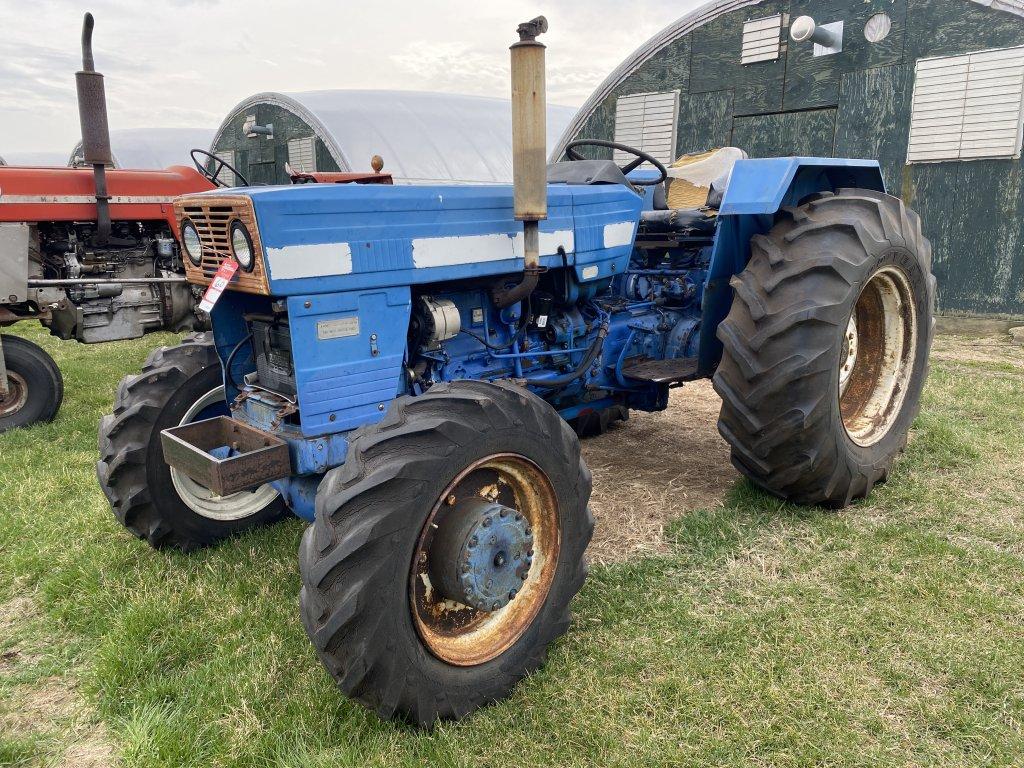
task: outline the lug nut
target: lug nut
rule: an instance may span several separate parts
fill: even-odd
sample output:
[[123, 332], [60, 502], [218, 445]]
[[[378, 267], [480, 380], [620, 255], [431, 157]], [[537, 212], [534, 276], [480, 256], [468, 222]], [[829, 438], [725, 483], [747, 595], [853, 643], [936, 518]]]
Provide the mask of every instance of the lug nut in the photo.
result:
[[479, 542], [479, 538], [475, 535], [470, 538], [468, 545], [470, 548], [475, 547]]
[[492, 603], [491, 610], [493, 611], [497, 611], [500, 607], [500, 603], [496, 601]]
[[455, 494], [451, 494], [447, 497], [446, 501], [447, 505], [452, 506], [456, 505], [456, 498]]
[[517, 591], [514, 589], [510, 591], [509, 596], [508, 596], [510, 601], [514, 599], [517, 595]]
[[486, 528], [491, 526], [493, 522], [493, 518], [488, 517], [483, 520], [482, 525], [482, 526]]

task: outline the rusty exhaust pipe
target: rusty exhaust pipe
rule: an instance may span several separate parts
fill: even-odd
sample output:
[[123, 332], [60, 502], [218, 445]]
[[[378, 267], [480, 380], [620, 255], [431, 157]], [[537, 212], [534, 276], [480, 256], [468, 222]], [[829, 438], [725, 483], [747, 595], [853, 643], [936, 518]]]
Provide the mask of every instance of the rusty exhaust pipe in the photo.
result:
[[549, 29], [546, 17], [539, 16], [517, 27], [520, 40], [511, 46], [513, 177], [515, 219], [523, 222], [524, 238], [524, 270], [521, 282], [510, 288], [499, 288], [493, 292], [492, 299], [498, 308], [507, 307], [528, 297], [536, 287], [541, 269], [539, 259], [539, 221], [547, 218], [545, 47], [535, 38]]
[[103, 75], [95, 70], [92, 42], [94, 19], [91, 13], [85, 13], [82, 35], [82, 47], [83, 69], [75, 74], [84, 161], [92, 165], [94, 170], [95, 195], [97, 202], [97, 230], [93, 240], [99, 245], [104, 245], [108, 242], [111, 231], [111, 223], [105, 171], [107, 165], [112, 165], [112, 158]]

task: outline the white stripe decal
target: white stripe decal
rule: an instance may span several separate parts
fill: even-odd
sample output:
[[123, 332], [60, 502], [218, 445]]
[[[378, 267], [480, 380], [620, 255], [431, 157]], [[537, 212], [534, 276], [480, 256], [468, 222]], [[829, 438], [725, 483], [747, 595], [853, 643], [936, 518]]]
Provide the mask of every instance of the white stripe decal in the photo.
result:
[[[513, 236], [500, 234], [427, 238], [417, 238], [412, 241], [414, 267], [421, 268], [448, 266], [524, 258], [523, 234], [519, 233]], [[554, 232], [540, 232], [540, 255], [555, 255], [561, 246], [568, 254], [574, 251], [574, 230], [561, 230]]]
[[[52, 203], [75, 204], [96, 204], [96, 196], [84, 195], [19, 195], [3, 194], [0, 189], [0, 204], [45, 204]], [[170, 203], [173, 198], [164, 196], [113, 196], [109, 199], [111, 204], [143, 204]]]
[[280, 248], [266, 248], [271, 279], [277, 280], [344, 275], [352, 273], [352, 255], [349, 242], [308, 245], [293, 245]]
[[633, 236], [635, 223], [632, 221], [624, 221], [605, 225], [603, 231], [604, 248], [609, 248], [626, 245], [632, 245], [633, 241]]

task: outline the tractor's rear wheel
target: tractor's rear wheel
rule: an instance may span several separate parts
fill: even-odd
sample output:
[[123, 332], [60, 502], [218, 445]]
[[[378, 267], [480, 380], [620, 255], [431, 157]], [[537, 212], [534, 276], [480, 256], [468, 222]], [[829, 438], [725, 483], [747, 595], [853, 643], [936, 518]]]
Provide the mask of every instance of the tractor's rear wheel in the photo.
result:
[[818, 195], [804, 205], [784, 211], [770, 233], [753, 237], [748, 267], [731, 281], [736, 295], [729, 315], [717, 331], [725, 349], [713, 383], [723, 402], [718, 428], [731, 447], [733, 464], [757, 486], [790, 501], [840, 507], [867, 495], [875, 484], [886, 479], [896, 456], [904, 449], [927, 374], [936, 284], [931, 272], [931, 246], [922, 233], [919, 217], [898, 199], [875, 191], [846, 189]]
[[63, 398], [63, 380], [59, 369], [54, 361], [42, 348], [18, 336], [3, 335], [0, 339], [7, 372], [7, 392], [0, 395], [0, 433], [10, 430], [52, 420], [59, 409]]
[[403, 717], [427, 727], [439, 718], [458, 718], [507, 695], [516, 682], [543, 663], [548, 645], [569, 627], [569, 603], [587, 577], [584, 553], [594, 526], [587, 504], [592, 486], [575, 435], [548, 404], [522, 389], [505, 384], [458, 382], [438, 385], [422, 396], [397, 398], [384, 421], [356, 431], [345, 464], [327, 474], [317, 493], [315, 522], [305, 531], [300, 550], [301, 604], [304, 626], [319, 656], [343, 692], [386, 718]]
[[270, 485], [221, 497], [168, 466], [164, 461], [160, 433], [167, 428], [228, 413], [224, 395], [221, 365], [210, 333], [192, 335], [178, 346], [156, 349], [149, 357], [140, 375], [123, 378], [116, 393], [114, 413], [103, 418], [99, 428], [100, 460], [97, 465], [98, 478], [118, 520], [135, 535], [156, 547], [172, 547], [187, 551], [210, 544], [246, 529], [276, 520], [287, 511], [277, 492]]

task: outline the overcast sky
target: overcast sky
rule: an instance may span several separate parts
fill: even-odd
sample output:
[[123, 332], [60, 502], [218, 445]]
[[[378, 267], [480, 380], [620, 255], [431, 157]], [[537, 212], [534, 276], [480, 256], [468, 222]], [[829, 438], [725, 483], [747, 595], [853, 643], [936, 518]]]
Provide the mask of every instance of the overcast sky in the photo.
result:
[[96, 17], [95, 47], [97, 68], [105, 74], [111, 128], [217, 126], [235, 104], [255, 92], [349, 88], [425, 90], [508, 97], [508, 46], [514, 39], [517, 24], [543, 12], [548, 18], [548, 96], [550, 102], [577, 107], [622, 60], [660, 29], [704, 2], [700, 0], [507, 0], [378, 1], [172, 0], [141, 2], [46, 0], [0, 0], [0, 152], [51, 151], [67, 153], [80, 137], [73, 74], [81, 65], [79, 40], [83, 13], [89, 9]]

